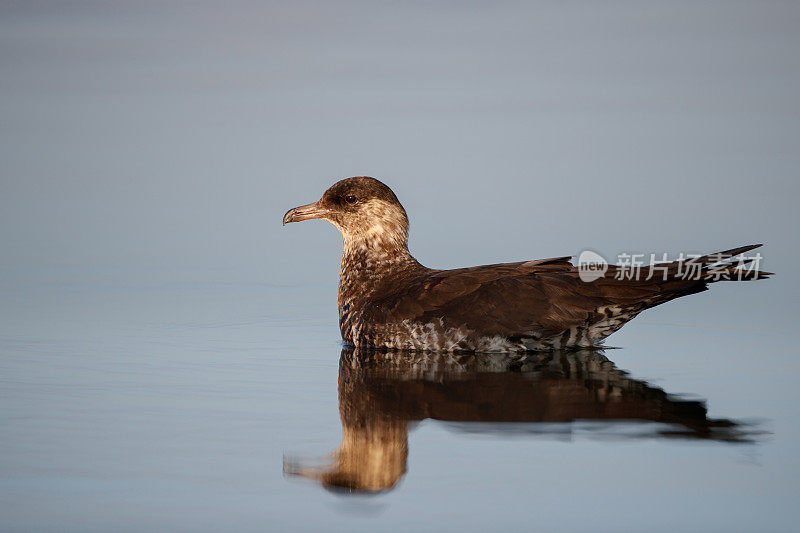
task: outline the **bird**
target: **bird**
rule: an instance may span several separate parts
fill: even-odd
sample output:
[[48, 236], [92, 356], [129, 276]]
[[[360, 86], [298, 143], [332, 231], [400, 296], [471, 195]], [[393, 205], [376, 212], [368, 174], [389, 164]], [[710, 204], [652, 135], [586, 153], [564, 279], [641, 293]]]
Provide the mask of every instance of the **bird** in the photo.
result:
[[772, 273], [740, 268], [750, 260], [742, 255], [762, 245], [752, 244], [692, 259], [695, 275], [687, 277], [688, 263], [676, 261], [659, 265], [657, 275], [630, 275], [633, 270], [622, 265], [607, 265], [602, 275], [594, 279], [570, 261], [571, 256], [443, 270], [424, 267], [408, 250], [409, 217], [394, 192], [382, 182], [366, 175], [342, 179], [326, 190], [319, 201], [289, 209], [283, 217], [283, 224], [319, 218], [332, 224], [342, 233], [343, 247], [338, 290], [339, 325], [344, 345], [390, 351], [401, 350], [436, 352], [475, 352], [504, 353], [596, 348], [603, 347], [605, 339], [644, 310], [687, 295], [707, 290], [708, 285], [717, 281], [763, 279]]

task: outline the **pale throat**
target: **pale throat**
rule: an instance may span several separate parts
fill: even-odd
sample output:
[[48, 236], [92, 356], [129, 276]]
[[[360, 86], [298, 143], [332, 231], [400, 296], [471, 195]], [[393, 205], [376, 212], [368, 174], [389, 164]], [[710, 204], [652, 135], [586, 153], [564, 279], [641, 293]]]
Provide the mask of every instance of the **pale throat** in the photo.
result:
[[362, 230], [350, 231], [342, 231], [343, 243], [343, 268], [347, 262], [357, 267], [362, 262], [375, 263], [391, 263], [405, 260], [409, 255], [407, 243], [407, 230], [400, 225], [390, 225], [376, 224]]

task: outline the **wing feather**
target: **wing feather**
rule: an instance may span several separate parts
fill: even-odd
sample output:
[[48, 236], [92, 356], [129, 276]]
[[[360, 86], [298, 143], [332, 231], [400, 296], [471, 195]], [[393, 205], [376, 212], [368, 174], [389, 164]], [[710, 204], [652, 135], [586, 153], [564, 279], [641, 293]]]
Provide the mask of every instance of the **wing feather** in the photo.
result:
[[[603, 308], [642, 309], [663, 303], [677, 297], [705, 290], [708, 280], [687, 280], [679, 277], [679, 264], [668, 264], [666, 280], [661, 274], [650, 280], [616, 279], [619, 267], [611, 266], [605, 276], [590, 283], [580, 280], [578, 269], [565, 257], [490, 265], [452, 270], [431, 270], [422, 278], [413, 283], [403, 285], [403, 294], [392, 294], [378, 307], [384, 310], [386, 321], [412, 320], [421, 322], [441, 320], [449, 327], [466, 327], [484, 334], [509, 336], [557, 334], [575, 326], [602, 319]], [[750, 245], [702, 257], [696, 260], [705, 268], [753, 249], [759, 245]]]

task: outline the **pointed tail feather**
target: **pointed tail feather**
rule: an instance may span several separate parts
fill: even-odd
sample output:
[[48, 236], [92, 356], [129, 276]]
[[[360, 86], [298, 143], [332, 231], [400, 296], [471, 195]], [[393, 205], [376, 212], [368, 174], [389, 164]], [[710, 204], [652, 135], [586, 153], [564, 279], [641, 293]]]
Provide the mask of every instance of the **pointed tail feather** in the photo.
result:
[[725, 259], [729, 259], [760, 247], [764, 244], [754, 244], [752, 245], [747, 245], [732, 249], [716, 253], [708, 254], [698, 259], [699, 260], [703, 260], [710, 261], [713, 257], [715, 263]]
[[752, 244], [716, 253], [708, 254], [696, 259], [695, 262], [701, 264], [702, 279], [707, 282], [726, 281], [746, 281], [769, 278], [773, 273], [760, 270], [757, 262], [754, 268], [744, 269], [761, 257], [746, 257], [742, 255], [763, 245], [761, 244]]

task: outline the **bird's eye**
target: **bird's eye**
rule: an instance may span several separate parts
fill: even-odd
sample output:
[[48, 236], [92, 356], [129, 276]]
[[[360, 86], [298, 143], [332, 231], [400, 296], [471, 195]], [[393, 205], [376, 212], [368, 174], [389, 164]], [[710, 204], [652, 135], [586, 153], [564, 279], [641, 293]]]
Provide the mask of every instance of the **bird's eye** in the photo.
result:
[[345, 201], [349, 204], [355, 204], [357, 201], [357, 197], [352, 195], [350, 195], [345, 197]]

